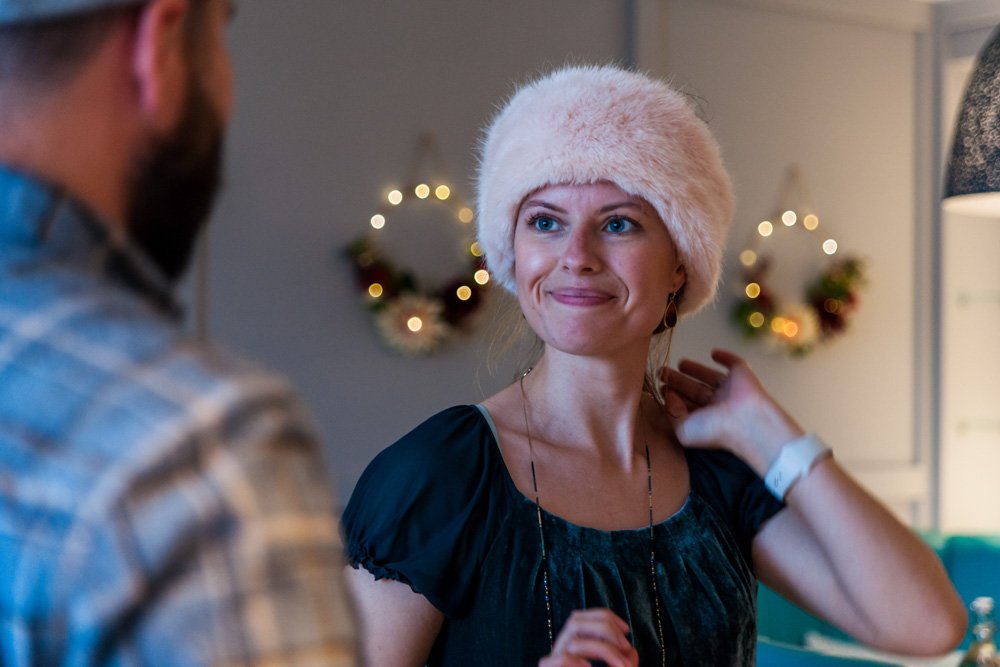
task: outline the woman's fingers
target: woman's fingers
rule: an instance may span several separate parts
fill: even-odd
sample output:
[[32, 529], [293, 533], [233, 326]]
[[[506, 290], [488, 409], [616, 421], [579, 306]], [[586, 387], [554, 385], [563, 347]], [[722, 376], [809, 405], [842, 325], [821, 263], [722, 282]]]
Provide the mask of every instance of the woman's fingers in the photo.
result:
[[768, 393], [747, 363], [740, 356], [726, 350], [712, 350], [712, 360], [725, 370], [720, 370], [686, 359], [681, 361], [676, 370], [664, 369], [660, 376], [666, 383], [665, 399], [667, 412], [679, 441], [685, 446], [700, 447], [721, 447], [739, 456], [759, 473], [763, 474], [781, 446], [802, 433], [802, 429]]
[[726, 369], [720, 370], [689, 359], [680, 360], [677, 370], [664, 367], [661, 371], [661, 377], [668, 390], [676, 392], [692, 409], [723, 401], [735, 391], [740, 392], [750, 389], [760, 389], [759, 383], [747, 364], [740, 356], [726, 350], [717, 349], [712, 351], [712, 359]]
[[543, 658], [538, 662], [538, 667], [591, 667], [590, 661], [584, 658], [564, 654], [562, 655], [550, 655]]
[[611, 667], [635, 667], [637, 663], [637, 653], [633, 647], [624, 648], [613, 646], [603, 641], [595, 639], [579, 638], [570, 642], [566, 649], [566, 654], [575, 657], [585, 658], [589, 667], [590, 661], [600, 661]]
[[625, 622], [607, 608], [578, 610], [573, 612], [559, 633], [555, 642], [554, 652], [558, 653], [562, 651], [569, 642], [581, 637], [596, 639], [621, 647], [630, 646], [627, 636], [629, 628]]
[[727, 425], [731, 420], [731, 414], [738, 399], [753, 383], [748, 383], [753, 377], [742, 357], [725, 350], [713, 350], [712, 359], [726, 370], [722, 370], [688, 359], [681, 360], [677, 369], [663, 369], [661, 376], [665, 383], [665, 398], [667, 412], [680, 442], [687, 446], [706, 447], [727, 446]]
[[545, 661], [552, 659], [565, 657], [573, 659], [583, 659], [583, 664], [589, 665], [589, 661], [598, 660], [605, 662], [609, 667], [637, 667], [638, 657], [628, 638], [629, 626], [620, 618], [608, 609], [575, 610], [557, 636], [552, 654], [539, 664], [545, 667], [553, 667], [579, 664], [571, 660], [567, 662]]
[[663, 380], [667, 391], [675, 393], [693, 408], [706, 405], [714, 399], [717, 385], [713, 385], [697, 379], [679, 370], [665, 369], [661, 376]]
[[674, 391], [667, 390], [664, 395], [665, 408], [668, 416], [672, 424], [675, 428], [679, 422], [685, 419], [695, 407], [685, 400]]
[[712, 359], [721, 365], [731, 370], [736, 366], [742, 365], [747, 366], [746, 361], [740, 356], [728, 350], [717, 348], [712, 350], [711, 355]]
[[682, 359], [678, 365], [678, 371], [703, 384], [717, 389], [725, 380], [728, 374], [717, 369], [711, 368], [700, 363], [687, 359]]

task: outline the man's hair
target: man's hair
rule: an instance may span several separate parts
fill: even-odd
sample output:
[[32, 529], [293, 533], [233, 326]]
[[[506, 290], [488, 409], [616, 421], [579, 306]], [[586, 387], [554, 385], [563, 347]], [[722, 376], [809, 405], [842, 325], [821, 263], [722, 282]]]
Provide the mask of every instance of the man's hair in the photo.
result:
[[[117, 22], [131, 16], [137, 16], [144, 3], [139, 3], [132, 6], [103, 9], [56, 19], [0, 27], [0, 87], [12, 84], [31, 87], [40, 91], [50, 90], [68, 82], [78, 73], [109, 36]], [[202, 21], [200, 15], [208, 0], [192, 0], [187, 32], [189, 45], [196, 43]]]

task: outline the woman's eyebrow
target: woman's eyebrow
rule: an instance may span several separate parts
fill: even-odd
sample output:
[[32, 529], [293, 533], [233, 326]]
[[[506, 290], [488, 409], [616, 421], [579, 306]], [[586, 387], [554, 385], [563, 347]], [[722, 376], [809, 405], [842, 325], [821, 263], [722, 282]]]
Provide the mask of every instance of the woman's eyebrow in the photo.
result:
[[531, 207], [537, 207], [546, 208], [561, 213], [566, 213], [566, 210], [560, 207], [542, 200], [530, 200], [523, 203], [522, 210]]
[[644, 207], [641, 203], [634, 201], [622, 201], [624, 202], [615, 203], [605, 206], [600, 209], [600, 213], [606, 213], [616, 209], [625, 208], [630, 208], [642, 211]]
[[[639, 202], [625, 200], [627, 201], [612, 203], [601, 208], [599, 212], [603, 213], [622, 208], [627, 208], [643, 210], [643, 205]], [[561, 213], [566, 213], [566, 210], [558, 206], [542, 200], [529, 200], [523, 204], [522, 209], [526, 209], [532, 207], [537, 207], [544, 208]]]

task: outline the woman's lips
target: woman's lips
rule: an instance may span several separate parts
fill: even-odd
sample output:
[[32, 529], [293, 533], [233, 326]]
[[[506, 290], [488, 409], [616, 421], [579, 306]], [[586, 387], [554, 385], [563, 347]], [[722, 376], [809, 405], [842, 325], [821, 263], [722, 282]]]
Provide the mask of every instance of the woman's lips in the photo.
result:
[[614, 295], [599, 290], [576, 288], [557, 288], [549, 291], [549, 295], [557, 302], [561, 304], [575, 306], [590, 306], [601, 305], [614, 299]]

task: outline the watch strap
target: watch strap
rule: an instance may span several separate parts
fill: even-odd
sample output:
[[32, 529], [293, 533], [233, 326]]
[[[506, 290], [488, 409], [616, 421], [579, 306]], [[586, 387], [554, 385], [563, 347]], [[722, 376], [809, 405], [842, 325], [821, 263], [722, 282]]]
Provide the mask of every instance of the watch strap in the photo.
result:
[[830, 449], [814, 434], [809, 433], [787, 443], [782, 447], [777, 457], [769, 468], [764, 478], [765, 485], [776, 498], [783, 501], [788, 491], [794, 483], [809, 473], [812, 468], [818, 461], [832, 453]]

